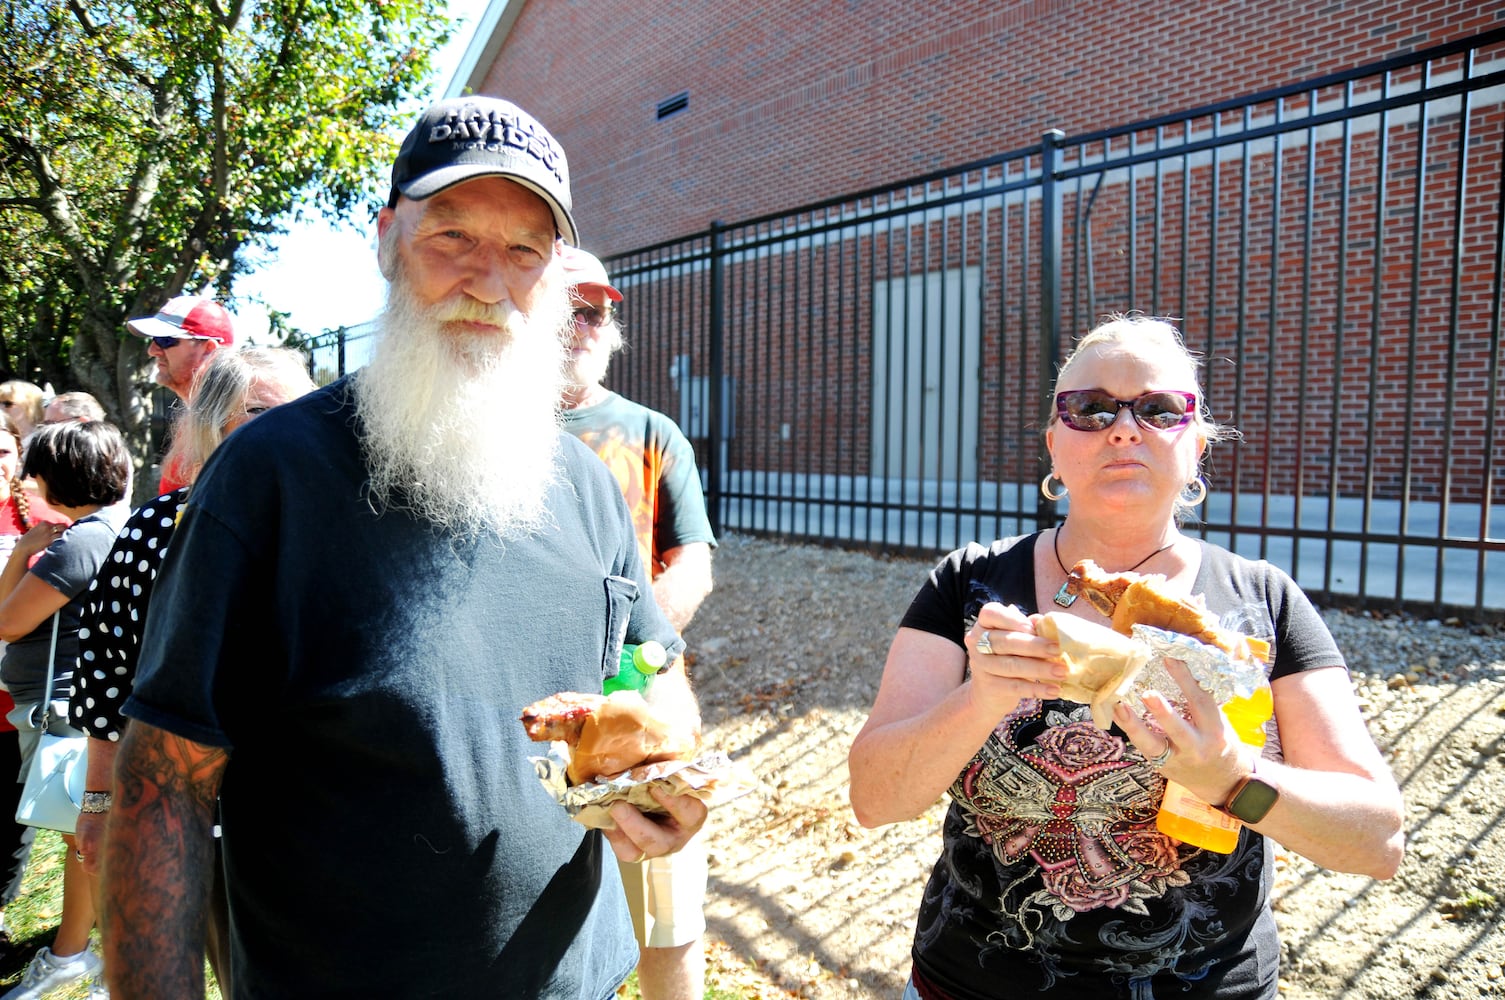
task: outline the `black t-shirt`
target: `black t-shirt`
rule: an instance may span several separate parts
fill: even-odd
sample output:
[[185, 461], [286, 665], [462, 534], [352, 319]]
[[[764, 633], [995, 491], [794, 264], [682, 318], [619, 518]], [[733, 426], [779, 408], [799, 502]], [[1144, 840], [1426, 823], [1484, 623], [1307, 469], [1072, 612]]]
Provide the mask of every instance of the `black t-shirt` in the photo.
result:
[[[1000, 724], [953, 784], [943, 835], [943, 851], [922, 896], [913, 951], [916, 970], [926, 981], [958, 1000], [1037, 995], [1059, 998], [1273, 998], [1277, 988], [1279, 947], [1269, 900], [1273, 852], [1265, 838], [1245, 829], [1233, 854], [1224, 855], [1186, 845], [1159, 834], [1154, 823], [1164, 783], [1117, 727], [1105, 733], [1092, 723], [1088, 706], [1065, 700], [1026, 700]], [[1272, 639], [1271, 677], [1344, 663], [1320, 616], [1287, 575], [1265, 562], [1252, 562], [1205, 543], [1194, 592], [1204, 595], [1210, 611], [1246, 635]], [[938, 564], [900, 624], [961, 642], [983, 604], [994, 600], [1035, 613], [1034, 535], [960, 549]], [[1278, 728], [1271, 721], [1266, 754], [1279, 755]]]
[[561, 690], [600, 691], [622, 641], [658, 640], [675, 656], [684, 646], [656, 608], [621, 492], [600, 461], [577, 439], [560, 433], [559, 475], [549, 494], [550, 527], [528, 540], [455, 539], [397, 509], [378, 509], [369, 499], [349, 380], [276, 408], [240, 429], [216, 450], [195, 485], [156, 582], [128, 715], [199, 743], [230, 748], [220, 798], [237, 997], [609, 997], [637, 960], [617, 867], [601, 834], [577, 824], [543, 791], [529, 758], [540, 752], [517, 721], [524, 706]]

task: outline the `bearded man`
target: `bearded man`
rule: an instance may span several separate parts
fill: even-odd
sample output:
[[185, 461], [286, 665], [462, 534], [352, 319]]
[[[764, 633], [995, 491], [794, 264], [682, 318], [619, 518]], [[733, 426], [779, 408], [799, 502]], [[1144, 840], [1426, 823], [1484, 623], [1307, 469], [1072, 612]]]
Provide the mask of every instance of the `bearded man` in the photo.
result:
[[[435, 104], [408, 135], [394, 164], [392, 198], [379, 215], [379, 261], [391, 287], [374, 357], [365, 370], [253, 421], [225, 442], [200, 474], [156, 587], [117, 770], [106, 862], [106, 969], [114, 997], [201, 997], [204, 886], [219, 795], [236, 997], [428, 996], [609, 998], [637, 959], [615, 862], [677, 851], [704, 823], [705, 807], [693, 798], [658, 797], [668, 814], [651, 818], [624, 804], [612, 808], [617, 828], [604, 834], [575, 825], [537, 782], [519, 711], [559, 690], [596, 691], [615, 669], [621, 642], [660, 641], [676, 656], [683, 645], [655, 605], [630, 518], [613, 478], [583, 444], [558, 428], [568, 302], [556, 240], [575, 240], [565, 156], [544, 127], [509, 102], [479, 96]], [[653, 696], [687, 729], [700, 724], [681, 666]]]

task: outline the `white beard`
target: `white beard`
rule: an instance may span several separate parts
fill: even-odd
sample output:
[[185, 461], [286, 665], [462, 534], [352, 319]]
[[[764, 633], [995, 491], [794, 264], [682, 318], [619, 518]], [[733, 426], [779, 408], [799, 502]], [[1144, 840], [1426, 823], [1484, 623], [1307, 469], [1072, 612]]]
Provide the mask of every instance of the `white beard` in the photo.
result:
[[[356, 410], [363, 427], [362, 444], [370, 476], [370, 496], [377, 510], [400, 509], [459, 537], [473, 538], [489, 531], [506, 541], [533, 535], [552, 524], [545, 496], [559, 475], [556, 463], [564, 358], [562, 335], [570, 321], [566, 289], [548, 290], [530, 317], [506, 302], [493, 307], [462, 296], [429, 307], [416, 302], [400, 265], [392, 277], [386, 309], [378, 320], [377, 344], [372, 360], [354, 380]], [[486, 339], [447, 331], [446, 324], [466, 318], [503, 325], [507, 333]]]

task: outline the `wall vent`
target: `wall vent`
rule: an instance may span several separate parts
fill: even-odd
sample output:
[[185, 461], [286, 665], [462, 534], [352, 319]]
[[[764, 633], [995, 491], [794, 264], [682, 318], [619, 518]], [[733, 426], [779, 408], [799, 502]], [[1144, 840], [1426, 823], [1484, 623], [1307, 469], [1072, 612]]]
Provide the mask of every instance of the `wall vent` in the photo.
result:
[[688, 91], [673, 96], [658, 103], [656, 111], [657, 120], [661, 120], [684, 110], [688, 107]]

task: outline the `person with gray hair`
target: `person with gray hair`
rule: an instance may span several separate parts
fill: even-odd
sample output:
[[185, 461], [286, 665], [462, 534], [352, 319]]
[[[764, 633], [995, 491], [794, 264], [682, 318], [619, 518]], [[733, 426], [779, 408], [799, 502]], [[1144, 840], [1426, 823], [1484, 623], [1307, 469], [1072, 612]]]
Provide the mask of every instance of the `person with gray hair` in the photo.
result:
[[568, 300], [556, 244], [576, 238], [565, 155], [548, 131], [518, 106], [489, 95], [443, 100], [424, 111], [398, 149], [388, 206], [378, 212], [379, 262], [390, 286], [370, 362], [357, 372], [249, 423], [218, 448], [195, 482], [155, 589], [118, 756], [104, 863], [107, 967], [116, 1000], [201, 994], [204, 916], [218, 800], [237, 996], [611, 997], [638, 959], [614, 857], [639, 860], [679, 850], [705, 823], [705, 802], [655, 789], [649, 813], [621, 801], [609, 807], [613, 829], [586, 829], [543, 788], [532, 760], [539, 752], [519, 720], [525, 707], [560, 692], [597, 693], [618, 668], [622, 643], [662, 642], [672, 659], [647, 702], [676, 737], [693, 743], [700, 717], [679, 657], [684, 645], [657, 607], [618, 484], [587, 447], [558, 427]]
[[106, 412], [95, 396], [87, 392], [79, 391], [68, 391], [54, 397], [45, 405], [43, 422], [49, 424], [69, 421], [84, 422], [101, 421], [106, 418]]

